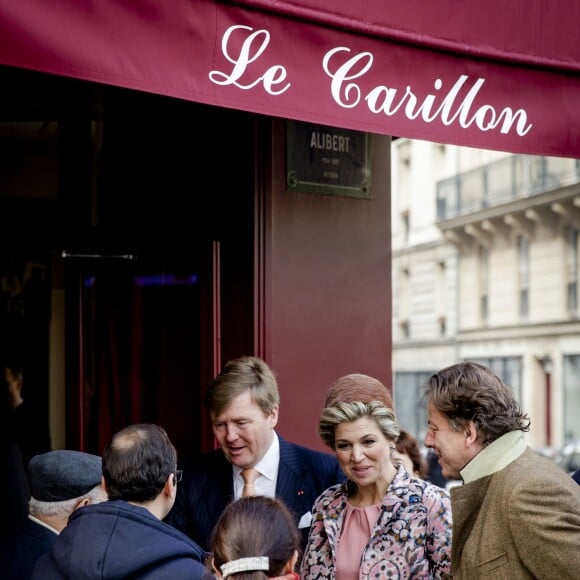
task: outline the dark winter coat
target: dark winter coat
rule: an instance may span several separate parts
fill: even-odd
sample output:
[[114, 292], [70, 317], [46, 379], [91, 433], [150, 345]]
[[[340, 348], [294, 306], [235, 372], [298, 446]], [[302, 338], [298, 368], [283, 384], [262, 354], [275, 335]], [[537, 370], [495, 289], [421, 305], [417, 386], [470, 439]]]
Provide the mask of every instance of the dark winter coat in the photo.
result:
[[38, 560], [32, 579], [93, 579], [106, 580], [125, 579], [194, 580], [213, 577], [202, 563], [207, 554], [195, 543], [176, 529], [161, 521], [144, 508], [117, 500], [82, 507], [73, 513], [68, 524], [55, 541], [52, 550]]

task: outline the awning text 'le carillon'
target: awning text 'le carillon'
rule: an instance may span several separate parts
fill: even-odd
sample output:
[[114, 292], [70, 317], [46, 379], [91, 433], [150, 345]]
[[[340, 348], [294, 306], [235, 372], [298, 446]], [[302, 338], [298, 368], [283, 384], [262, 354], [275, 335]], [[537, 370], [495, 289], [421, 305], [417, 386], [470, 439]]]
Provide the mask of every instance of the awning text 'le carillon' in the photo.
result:
[[580, 43], [574, 41], [580, 16], [580, 0], [568, 0], [566, 6], [534, 0], [514, 4], [498, 0], [462, 7], [455, 2], [368, 0], [354, 4], [348, 0], [325, 1], [241, 0], [233, 3], [208, 0], [174, 0], [165, 3], [148, 0], [77, 0], [0, 0], [0, 64], [126, 87], [224, 107], [362, 131], [515, 152], [580, 158]]

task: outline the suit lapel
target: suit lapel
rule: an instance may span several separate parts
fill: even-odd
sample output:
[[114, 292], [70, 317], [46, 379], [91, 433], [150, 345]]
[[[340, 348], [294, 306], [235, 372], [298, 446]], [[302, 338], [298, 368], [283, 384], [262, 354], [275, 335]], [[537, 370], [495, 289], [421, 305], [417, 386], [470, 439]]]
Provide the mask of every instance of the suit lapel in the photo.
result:
[[[283, 438], [279, 437], [280, 443], [280, 461], [277, 480], [276, 495], [281, 498], [290, 509], [299, 517], [304, 513], [304, 504], [305, 482], [303, 473], [304, 467], [300, 457], [295, 447], [285, 441]], [[306, 506], [308, 510], [310, 506]]]

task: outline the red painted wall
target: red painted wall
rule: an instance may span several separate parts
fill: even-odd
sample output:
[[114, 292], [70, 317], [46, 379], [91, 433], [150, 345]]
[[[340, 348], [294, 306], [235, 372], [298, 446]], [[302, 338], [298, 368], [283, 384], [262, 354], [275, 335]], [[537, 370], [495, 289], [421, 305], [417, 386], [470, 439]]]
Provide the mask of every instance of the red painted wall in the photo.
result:
[[319, 449], [325, 449], [315, 432], [327, 388], [340, 376], [354, 372], [369, 374], [381, 380], [391, 390], [391, 269], [390, 218], [390, 138], [376, 135], [371, 136], [372, 166], [372, 199], [358, 199], [309, 193], [287, 192], [285, 186], [285, 121], [274, 121], [272, 189], [267, 197], [265, 242], [267, 281], [265, 303], [266, 330], [265, 357], [276, 373], [281, 395], [280, 433], [292, 441]]

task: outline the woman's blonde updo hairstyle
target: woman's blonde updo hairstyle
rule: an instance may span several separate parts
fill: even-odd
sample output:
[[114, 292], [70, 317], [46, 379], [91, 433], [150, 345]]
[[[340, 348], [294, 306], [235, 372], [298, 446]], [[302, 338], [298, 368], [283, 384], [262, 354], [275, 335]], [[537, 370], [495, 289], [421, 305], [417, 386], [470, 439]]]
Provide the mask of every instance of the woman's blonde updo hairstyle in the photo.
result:
[[398, 437], [400, 430], [393, 410], [387, 407], [380, 401], [374, 401], [366, 402], [359, 401], [347, 402], [338, 402], [334, 405], [324, 409], [320, 417], [317, 432], [324, 444], [334, 450], [335, 448], [335, 431], [337, 426], [344, 423], [350, 423], [355, 421], [360, 418], [367, 417], [373, 419], [387, 440], [395, 442]]

